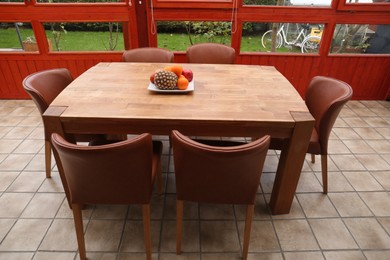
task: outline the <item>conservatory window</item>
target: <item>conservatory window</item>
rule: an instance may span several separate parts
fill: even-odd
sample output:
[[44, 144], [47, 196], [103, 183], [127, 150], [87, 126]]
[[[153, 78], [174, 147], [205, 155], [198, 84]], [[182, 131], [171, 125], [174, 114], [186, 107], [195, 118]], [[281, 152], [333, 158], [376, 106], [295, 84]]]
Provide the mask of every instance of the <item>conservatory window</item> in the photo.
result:
[[241, 52], [266, 52], [289, 53], [318, 53], [324, 26], [324, 24], [294, 23], [267, 23], [245, 22], [243, 24], [241, 44]]

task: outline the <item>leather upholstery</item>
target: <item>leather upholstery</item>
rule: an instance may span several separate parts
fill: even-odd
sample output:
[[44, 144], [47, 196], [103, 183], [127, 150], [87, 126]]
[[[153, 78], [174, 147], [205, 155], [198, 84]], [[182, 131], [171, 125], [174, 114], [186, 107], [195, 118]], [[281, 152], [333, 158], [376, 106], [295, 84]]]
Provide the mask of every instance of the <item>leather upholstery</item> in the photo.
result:
[[[81, 260], [86, 259], [86, 255], [82, 214], [81, 208], [85, 204], [142, 204], [143, 214], [145, 244], [147, 259], [151, 259], [150, 208], [150, 201], [152, 193], [152, 189], [155, 178], [160, 179], [159, 184], [161, 185], [161, 162], [160, 161], [162, 150], [162, 143], [158, 141], [152, 141], [152, 136], [149, 134], [143, 134], [125, 141], [97, 146], [82, 146], [74, 144], [68, 142], [58, 134], [52, 134], [52, 141], [54, 149], [54, 153], [61, 178], [69, 202], [72, 208], [80, 256]], [[157, 190], [161, 191], [161, 186]]]
[[235, 143], [223, 143], [227, 146], [213, 146], [202, 144], [191, 139], [174, 130], [171, 135], [171, 141], [173, 149], [174, 165], [175, 169], [177, 201], [176, 202], [176, 253], [181, 254], [181, 248], [183, 228], [183, 207], [184, 201], [192, 201], [204, 203], [246, 204], [246, 213], [243, 244], [242, 259], [246, 260], [248, 253], [252, 221], [254, 212], [254, 204], [264, 164], [270, 141], [270, 136], [266, 136], [253, 142], [236, 146]]
[[334, 124], [341, 110], [345, 103], [352, 98], [352, 88], [345, 82], [332, 78], [321, 76], [316, 76], [311, 81], [305, 96], [305, 102], [310, 112], [315, 119], [315, 128], [313, 131], [308, 153], [317, 154], [322, 154], [324, 155], [328, 153], [328, 140]]
[[253, 204], [258, 187], [266, 154], [269, 146], [270, 137], [266, 136], [251, 143], [228, 147], [219, 147], [202, 144], [191, 139], [181, 134], [177, 131], [173, 131], [171, 137], [174, 159], [176, 182], [176, 187], [177, 199], [181, 200], [214, 203], [245, 204]]
[[148, 62], [165, 63], [169, 63], [173, 62], [174, 56], [173, 52], [164, 49], [151, 47], [146, 47], [142, 48], [138, 48], [125, 51], [123, 54], [122, 60], [126, 62]]
[[[36, 105], [41, 115], [43, 114], [52, 102], [73, 80], [73, 78], [69, 71], [65, 68], [54, 69], [46, 70], [34, 73], [26, 77], [23, 81], [23, 86], [26, 92], [29, 94]], [[51, 175], [51, 146], [50, 142], [51, 136], [46, 130], [45, 122], [44, 121], [45, 147], [45, 153], [46, 175], [49, 179]], [[82, 142], [88, 142], [92, 140], [103, 140], [107, 137], [101, 133], [101, 135], [96, 134], [92, 135], [67, 135], [67, 138], [75, 142], [79, 141]]]
[[231, 47], [222, 44], [210, 43], [201, 43], [190, 46], [187, 50], [186, 54], [188, 63], [194, 63], [215, 64], [234, 64], [235, 58], [235, 49]]
[[158, 170], [162, 148], [162, 143], [156, 141], [152, 143], [152, 138], [150, 134], [143, 134], [131, 139], [119, 142], [98, 146], [84, 146], [73, 144], [68, 142], [58, 134], [52, 134], [52, 140], [57, 164], [60, 164], [59, 171], [65, 177], [69, 190], [69, 198], [71, 203], [86, 204], [140, 204], [149, 203], [151, 196], [153, 183]]
[[[305, 102], [310, 112], [315, 120], [315, 125], [312, 132], [307, 153], [312, 154], [312, 163], [316, 162], [314, 156], [321, 154], [321, 162], [323, 185], [323, 193], [326, 194], [328, 190], [327, 164], [328, 146], [329, 137], [334, 124], [343, 106], [352, 98], [353, 90], [348, 84], [342, 81], [328, 77], [320, 76], [316, 76], [311, 81], [307, 90], [305, 98]], [[270, 149], [282, 149], [287, 140], [273, 138], [270, 145]]]
[[62, 90], [66, 88], [73, 80], [73, 78], [68, 70], [64, 68], [60, 68], [58, 69], [54, 69], [42, 71], [32, 74], [26, 77], [23, 82], [23, 86], [26, 92], [30, 95], [37, 106], [41, 114], [43, 114], [52, 102]]

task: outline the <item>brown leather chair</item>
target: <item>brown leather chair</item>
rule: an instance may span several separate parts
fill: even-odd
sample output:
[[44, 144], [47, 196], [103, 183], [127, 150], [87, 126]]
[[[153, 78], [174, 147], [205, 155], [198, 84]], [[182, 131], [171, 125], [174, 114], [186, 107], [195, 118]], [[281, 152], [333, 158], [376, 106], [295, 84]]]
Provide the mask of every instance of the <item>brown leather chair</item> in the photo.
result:
[[139, 48], [128, 50], [123, 53], [122, 60], [125, 62], [146, 62], [165, 63], [169, 63], [173, 62], [174, 57], [174, 53], [168, 50], [159, 48], [149, 47], [145, 47], [143, 48]]
[[210, 146], [194, 141], [175, 130], [171, 133], [176, 181], [177, 205], [177, 214], [176, 253], [180, 254], [181, 250], [183, 209], [183, 201], [190, 201], [204, 203], [239, 204], [247, 205], [243, 250], [243, 259], [247, 258], [251, 228], [255, 199], [265, 159], [270, 141], [270, 136], [266, 136], [250, 143], [237, 146], [225, 147]]
[[[83, 204], [142, 204], [143, 211], [144, 235], [147, 259], [151, 259], [150, 213], [150, 201], [155, 177], [161, 180], [161, 168], [160, 158], [162, 151], [162, 143], [158, 141], [152, 141], [152, 136], [149, 134], [142, 134], [131, 139], [115, 143], [98, 146], [84, 146], [73, 144], [68, 142], [58, 134], [52, 134], [52, 140], [54, 153], [64, 187], [69, 193], [68, 199], [72, 207], [78, 244], [80, 259], [86, 259], [86, 252], [83, 231], [82, 213], [81, 210]], [[160, 180], [158, 189], [161, 193], [161, 182]]]
[[[59, 68], [55, 69], [46, 70], [34, 73], [26, 77], [23, 82], [23, 86], [26, 92], [29, 94], [36, 105], [41, 115], [43, 114], [52, 102], [58, 95], [64, 89], [74, 80], [70, 73], [66, 68]], [[46, 177], [49, 178], [51, 177], [51, 144], [49, 135], [46, 131], [46, 127], [44, 123], [45, 143], [45, 159]], [[76, 141], [87, 141], [100, 139], [104, 139], [106, 137], [103, 135], [78, 135], [70, 137]]]
[[188, 63], [193, 63], [214, 64], [234, 64], [235, 58], [235, 49], [231, 47], [222, 44], [212, 43], [201, 43], [190, 46], [187, 50], [186, 54]]
[[[328, 187], [327, 157], [328, 153], [328, 140], [334, 124], [342, 108], [346, 102], [352, 98], [353, 91], [350, 85], [342, 81], [328, 77], [320, 76], [316, 76], [311, 80], [305, 96], [305, 102], [310, 112], [315, 120], [315, 126], [312, 133], [307, 153], [311, 153], [311, 160], [313, 164], [315, 161], [315, 155], [321, 155], [322, 178], [323, 184], [323, 193], [327, 195]], [[272, 139], [270, 149], [281, 149], [286, 144], [286, 140], [276, 139]]]

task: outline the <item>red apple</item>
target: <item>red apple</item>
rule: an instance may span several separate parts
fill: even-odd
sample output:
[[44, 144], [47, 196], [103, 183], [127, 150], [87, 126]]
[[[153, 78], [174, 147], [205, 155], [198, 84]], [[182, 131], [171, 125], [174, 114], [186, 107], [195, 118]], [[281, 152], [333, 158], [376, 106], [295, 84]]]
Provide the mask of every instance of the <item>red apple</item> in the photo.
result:
[[150, 77], [150, 82], [153, 83], [154, 83], [155, 73], [153, 73]]
[[190, 83], [193, 79], [193, 72], [189, 69], [184, 68], [182, 72], [182, 74]]

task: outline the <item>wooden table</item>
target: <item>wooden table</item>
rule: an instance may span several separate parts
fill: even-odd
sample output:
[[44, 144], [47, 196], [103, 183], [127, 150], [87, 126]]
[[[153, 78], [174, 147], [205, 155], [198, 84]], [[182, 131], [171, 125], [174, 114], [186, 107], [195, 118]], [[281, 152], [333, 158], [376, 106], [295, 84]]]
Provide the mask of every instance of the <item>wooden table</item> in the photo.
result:
[[187, 94], [160, 94], [147, 90], [150, 76], [155, 70], [169, 64], [133, 63], [124, 63], [99, 63], [74, 80], [53, 102], [43, 116], [48, 131], [55, 132], [63, 135], [67, 133], [104, 133], [111, 134], [127, 133], [136, 134], [147, 132], [157, 135], [169, 135], [172, 129], [176, 129], [187, 135], [198, 136], [257, 137], [268, 134], [274, 137], [284, 137], [289, 139], [289, 145], [282, 151], [271, 196], [270, 205], [273, 214], [284, 214], [289, 212], [292, 203], [306, 153], [314, 121], [303, 100], [286, 78], [279, 73], [274, 67], [245, 65], [228, 65], [182, 64], [194, 72], [195, 91]]

